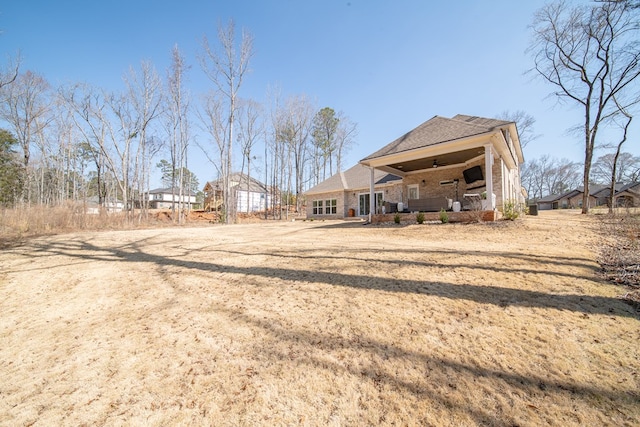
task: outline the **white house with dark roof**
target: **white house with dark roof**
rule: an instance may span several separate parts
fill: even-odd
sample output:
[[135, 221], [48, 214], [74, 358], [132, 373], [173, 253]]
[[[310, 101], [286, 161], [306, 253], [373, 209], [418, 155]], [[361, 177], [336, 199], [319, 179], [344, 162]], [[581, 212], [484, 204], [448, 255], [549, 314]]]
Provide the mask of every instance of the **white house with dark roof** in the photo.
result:
[[149, 191], [148, 195], [149, 207], [153, 209], [169, 209], [180, 204], [189, 208], [193, 208], [196, 203], [196, 194], [190, 191], [188, 192], [184, 191], [181, 196], [179, 188], [158, 188]]
[[[319, 216], [319, 204], [322, 199], [323, 215], [326, 215], [326, 199], [333, 203], [332, 193], [336, 195], [336, 217], [347, 216], [350, 209], [354, 209], [358, 215], [371, 217], [381, 213], [382, 206], [399, 207], [404, 211], [436, 212], [443, 209], [455, 212], [467, 210], [500, 211], [506, 202], [524, 203], [524, 194], [520, 180], [520, 166], [524, 160], [515, 122], [462, 115], [451, 118], [436, 116], [398, 138], [360, 161], [361, 168], [356, 169], [359, 180], [357, 189], [351, 189], [349, 181], [344, 184], [342, 176], [336, 175], [306, 192], [309, 217]], [[395, 177], [392, 187], [381, 191], [380, 177], [387, 173]], [[342, 208], [338, 209], [338, 194], [352, 195], [352, 199], [344, 198]], [[364, 175], [367, 171], [369, 176], [366, 188]], [[364, 202], [365, 195], [369, 195], [369, 203]]]
[[[231, 194], [231, 203], [234, 203], [237, 212], [256, 212], [263, 211], [271, 206], [273, 197], [278, 194], [271, 188], [254, 178], [242, 173], [234, 173], [229, 176]], [[217, 210], [221, 208], [223, 201], [224, 182], [220, 179], [207, 182], [203, 188], [204, 198], [204, 209], [210, 211]]]

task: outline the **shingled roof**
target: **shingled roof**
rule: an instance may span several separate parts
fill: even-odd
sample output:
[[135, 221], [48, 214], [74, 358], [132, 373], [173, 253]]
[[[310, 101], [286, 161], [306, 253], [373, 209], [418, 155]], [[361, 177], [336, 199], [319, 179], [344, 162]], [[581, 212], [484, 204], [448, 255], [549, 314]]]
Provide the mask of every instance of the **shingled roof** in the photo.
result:
[[[348, 190], [357, 189], [368, 189], [370, 184], [370, 169], [360, 164], [356, 165], [345, 171], [336, 174], [306, 191], [305, 194], [314, 194]], [[401, 180], [402, 178], [392, 174], [384, 172], [380, 170], [374, 170], [374, 180], [375, 184], [382, 184], [397, 180]]]
[[450, 119], [445, 117], [435, 116], [374, 153], [363, 159], [363, 161], [411, 150], [443, 143], [486, 133], [493, 131], [498, 127], [507, 125], [513, 122], [464, 115], [457, 115]]

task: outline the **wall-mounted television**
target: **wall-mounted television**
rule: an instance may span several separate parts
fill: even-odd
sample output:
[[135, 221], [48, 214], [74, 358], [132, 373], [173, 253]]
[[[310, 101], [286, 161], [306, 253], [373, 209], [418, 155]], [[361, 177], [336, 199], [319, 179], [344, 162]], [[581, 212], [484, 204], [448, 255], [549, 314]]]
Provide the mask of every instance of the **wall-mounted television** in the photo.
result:
[[463, 174], [465, 181], [466, 184], [470, 184], [479, 180], [483, 180], [484, 178], [483, 177], [482, 170], [480, 166], [475, 166], [470, 168], [463, 171]]

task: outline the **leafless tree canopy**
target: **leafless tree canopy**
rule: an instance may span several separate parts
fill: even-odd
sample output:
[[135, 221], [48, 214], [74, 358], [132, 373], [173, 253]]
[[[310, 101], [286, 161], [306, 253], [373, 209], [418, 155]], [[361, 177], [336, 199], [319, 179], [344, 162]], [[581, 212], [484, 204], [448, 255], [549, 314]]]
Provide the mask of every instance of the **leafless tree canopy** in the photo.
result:
[[[193, 187], [193, 174], [188, 168], [189, 146], [196, 142], [210, 163], [212, 172], [224, 182], [224, 217], [227, 222], [234, 222], [236, 203], [230, 203], [231, 197], [229, 177], [237, 167], [249, 182], [253, 173], [261, 173], [268, 187], [271, 213], [278, 219], [282, 214], [281, 205], [301, 207], [303, 191], [317, 182], [319, 167], [311, 168], [313, 152], [311, 141], [312, 120], [318, 109], [305, 95], [272, 98], [275, 102], [266, 107], [253, 100], [240, 98], [240, 90], [248, 73], [253, 51], [253, 38], [244, 29], [238, 38], [232, 21], [219, 27], [215, 44], [203, 39], [200, 63], [212, 86], [206, 95], [196, 94], [197, 106], [192, 105], [186, 77], [190, 69], [187, 61], [176, 45], [171, 52], [171, 63], [164, 78], [160, 78], [150, 62], [144, 60], [138, 68], [131, 67], [123, 76], [123, 89], [109, 90], [76, 82], [53, 89], [44, 77], [30, 71], [19, 73], [20, 57], [0, 67], [0, 117], [7, 155], [14, 162], [18, 155], [20, 161], [11, 176], [12, 191], [1, 203], [14, 206], [18, 203], [58, 206], [70, 202], [75, 209], [81, 204], [85, 213], [95, 197], [98, 212], [125, 210], [124, 219], [130, 222], [148, 217], [151, 172], [157, 156], [163, 154], [162, 164], [163, 182], [171, 186], [175, 203], [173, 219], [182, 223], [185, 211], [181, 205]], [[356, 125], [340, 112], [333, 115], [337, 125], [331, 129], [326, 152], [329, 175], [342, 169], [343, 156], [355, 141]], [[206, 135], [197, 142], [192, 129], [192, 116]], [[256, 149], [259, 143], [264, 143], [264, 150]], [[14, 196], [13, 186], [21, 192]]]
[[[615, 178], [615, 182], [634, 182], [640, 180], [640, 157], [628, 152], [622, 152], [618, 157]], [[594, 162], [592, 170], [592, 181], [601, 184], [606, 184], [610, 181], [614, 168], [615, 153], [608, 153], [598, 157]]]
[[516, 123], [521, 147], [524, 148], [531, 142], [539, 138], [541, 135], [535, 133], [534, 127], [536, 119], [531, 115], [522, 110], [511, 111], [507, 110], [499, 114], [498, 118]]
[[581, 165], [566, 159], [556, 159], [546, 155], [542, 156], [542, 157], [529, 161], [522, 166], [522, 184], [527, 192], [529, 200], [535, 200], [553, 194], [560, 194], [575, 188], [580, 185], [580, 173]]
[[4, 87], [14, 82], [18, 77], [21, 60], [19, 55], [14, 59], [10, 58], [8, 63], [6, 67], [0, 71], [0, 90]]
[[205, 35], [203, 39], [204, 55], [201, 59], [202, 68], [216, 88], [220, 102], [224, 102], [225, 116], [224, 120], [228, 122], [227, 132], [224, 136], [223, 144], [225, 148], [222, 153], [224, 157], [221, 161], [221, 178], [224, 184], [224, 190], [223, 194], [225, 211], [225, 223], [235, 222], [235, 207], [231, 202], [231, 184], [229, 178], [232, 171], [233, 163], [234, 128], [238, 106], [238, 100], [239, 92], [246, 74], [249, 70], [250, 61], [253, 54], [253, 38], [249, 33], [243, 30], [241, 36], [239, 53], [236, 47], [235, 26], [232, 20], [226, 27], [218, 26], [218, 48], [213, 48]]

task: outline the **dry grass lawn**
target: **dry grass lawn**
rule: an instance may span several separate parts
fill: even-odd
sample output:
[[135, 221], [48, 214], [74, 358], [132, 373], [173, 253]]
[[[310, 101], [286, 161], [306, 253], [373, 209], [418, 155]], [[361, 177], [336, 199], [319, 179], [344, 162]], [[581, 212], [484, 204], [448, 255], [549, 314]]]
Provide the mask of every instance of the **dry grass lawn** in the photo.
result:
[[640, 313], [615, 297], [625, 290], [602, 281], [596, 260], [597, 220], [573, 212], [556, 210], [510, 223], [364, 226], [359, 223], [327, 222], [289, 222], [114, 232], [88, 232], [36, 238], [0, 253], [0, 425], [266, 425], [406, 425], [437, 426], [640, 425]]

